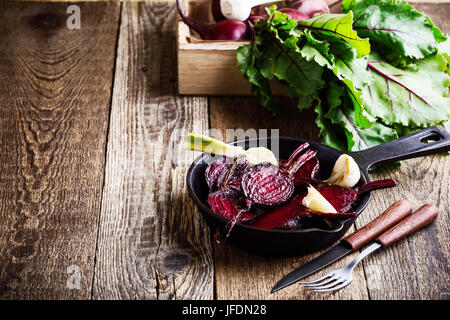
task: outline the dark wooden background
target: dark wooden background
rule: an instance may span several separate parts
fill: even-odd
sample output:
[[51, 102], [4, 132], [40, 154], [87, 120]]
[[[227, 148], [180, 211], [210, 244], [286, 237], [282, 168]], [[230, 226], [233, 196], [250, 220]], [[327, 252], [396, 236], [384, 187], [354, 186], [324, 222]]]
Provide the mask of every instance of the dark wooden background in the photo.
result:
[[[401, 182], [397, 188], [375, 193], [369, 206], [356, 223], [356, 228], [363, 226], [396, 200], [406, 197], [416, 209], [425, 202], [437, 204], [441, 214], [434, 224], [389, 248], [370, 255], [355, 271], [355, 281], [337, 293], [315, 294], [295, 285], [271, 295], [270, 288], [286, 273], [321, 253], [301, 257], [279, 258], [258, 255], [227, 246], [218, 246], [212, 240], [210, 232], [186, 192], [185, 175], [189, 164], [198, 155], [179, 148], [187, 132], [208, 133], [209, 127], [224, 132], [228, 128], [280, 129], [280, 134], [318, 140], [313, 111], [299, 112], [286, 100], [281, 116], [274, 118], [251, 97], [185, 97], [177, 95], [175, 22], [177, 18], [174, 0], [137, 2], [108, 1], [75, 3], [81, 8], [82, 25], [80, 30], [69, 30], [66, 25], [68, 3], [20, 2], [0, 2], [0, 297], [4, 299], [449, 299], [449, 193], [450, 156], [438, 155], [404, 161], [401, 167], [374, 174], [372, 178], [393, 178]], [[442, 30], [449, 32], [450, 2], [413, 3], [418, 9], [427, 13]], [[356, 255], [352, 254], [318, 274], [346, 264]]]

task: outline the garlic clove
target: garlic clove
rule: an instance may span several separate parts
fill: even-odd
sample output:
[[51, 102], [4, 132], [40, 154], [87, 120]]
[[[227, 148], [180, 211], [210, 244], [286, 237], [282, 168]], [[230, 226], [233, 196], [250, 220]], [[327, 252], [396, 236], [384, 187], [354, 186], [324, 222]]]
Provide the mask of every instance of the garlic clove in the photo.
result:
[[254, 147], [256, 148], [251, 148], [245, 151], [245, 154], [247, 158], [250, 163], [255, 165], [256, 164], [264, 162], [268, 162], [275, 166], [278, 166], [278, 161], [272, 151], [264, 147]]
[[306, 196], [303, 198], [302, 203], [304, 206], [313, 211], [325, 213], [337, 213], [336, 209], [320, 194], [320, 192], [310, 185], [307, 189], [308, 192]]
[[329, 182], [330, 184], [337, 185], [347, 188], [351, 188], [355, 186], [359, 182], [361, 174], [359, 167], [353, 158], [349, 155], [343, 154], [338, 159], [335, 164], [330, 177], [326, 182]]

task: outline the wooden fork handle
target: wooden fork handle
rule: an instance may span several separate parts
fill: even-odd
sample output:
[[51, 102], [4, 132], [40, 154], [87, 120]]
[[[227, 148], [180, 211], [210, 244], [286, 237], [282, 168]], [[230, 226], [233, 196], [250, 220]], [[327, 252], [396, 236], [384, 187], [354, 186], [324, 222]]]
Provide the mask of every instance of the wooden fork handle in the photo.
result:
[[380, 243], [385, 247], [386, 247], [392, 244], [410, 234], [420, 229], [434, 221], [438, 215], [438, 209], [435, 205], [427, 204], [421, 207], [416, 211], [412, 214], [390, 229], [377, 238], [376, 241]]
[[373, 240], [391, 227], [398, 223], [406, 217], [411, 214], [412, 210], [411, 204], [406, 200], [399, 200], [393, 204], [387, 209], [379, 216], [369, 223], [360, 229], [343, 239], [345, 241], [351, 246], [353, 251], [357, 250], [366, 244]]

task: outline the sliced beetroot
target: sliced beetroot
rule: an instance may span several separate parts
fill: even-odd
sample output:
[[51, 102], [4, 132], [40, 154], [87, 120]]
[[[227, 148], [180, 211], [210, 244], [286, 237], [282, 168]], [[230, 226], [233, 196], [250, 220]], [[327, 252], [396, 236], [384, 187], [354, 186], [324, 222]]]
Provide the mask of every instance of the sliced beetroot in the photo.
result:
[[257, 218], [252, 222], [251, 226], [264, 229], [273, 229], [277, 228], [282, 229], [296, 230], [304, 226], [304, 222], [312, 218], [317, 217], [332, 219], [342, 219], [352, 217], [357, 214], [353, 212], [339, 213], [324, 213], [312, 211], [310, 210], [302, 204], [303, 199], [306, 195], [306, 192], [295, 197], [287, 204], [272, 211], [263, 216]]
[[397, 185], [396, 181], [392, 179], [382, 179], [384, 180], [380, 180], [372, 181], [363, 185], [360, 187], [355, 189], [358, 193], [359, 194], [365, 193], [371, 191], [380, 189], [389, 188], [393, 187]]
[[239, 192], [233, 189], [223, 189], [210, 193], [208, 196], [208, 203], [213, 212], [222, 217], [228, 220], [233, 221], [233, 220], [242, 222], [250, 220], [254, 218], [254, 214], [249, 211], [249, 205]]
[[276, 167], [268, 163], [261, 163], [254, 166], [249, 167], [242, 176], [241, 184], [245, 197], [252, 203], [267, 207], [274, 207], [286, 203], [292, 196], [294, 189], [293, 179], [285, 169]]
[[214, 191], [220, 188], [232, 164], [230, 162], [226, 157], [222, 157], [222, 158], [210, 163], [207, 168], [205, 172], [205, 178], [210, 191]]
[[241, 180], [243, 175], [250, 164], [245, 158], [246, 157], [237, 157], [234, 161], [230, 168], [223, 184], [224, 187], [229, 187], [239, 191], [243, 190], [242, 189], [241, 184]]
[[371, 182], [355, 189], [350, 189], [335, 185], [323, 185], [317, 188], [321, 195], [330, 202], [331, 205], [336, 209], [337, 213], [323, 213], [310, 210], [302, 204], [303, 199], [306, 195], [306, 192], [296, 196], [288, 203], [260, 217], [257, 217], [251, 225], [258, 228], [267, 229], [272, 229], [276, 228], [294, 230], [304, 227], [305, 219], [314, 217], [328, 219], [344, 219], [352, 217], [357, 214], [351, 211], [352, 205], [361, 193], [383, 188], [392, 187], [396, 185], [395, 181], [391, 179], [385, 179]]
[[283, 163], [283, 166], [287, 168], [291, 166], [295, 161], [301, 152], [305, 150], [309, 147], [309, 143], [305, 142], [294, 150], [290, 156], [288, 160]]
[[223, 157], [210, 163], [205, 171], [205, 178], [211, 192], [219, 189], [223, 186], [225, 182], [233, 188], [239, 190], [241, 189], [240, 179], [249, 164], [247, 160], [240, 158], [236, 158], [233, 160], [228, 159], [230, 158]]
[[[297, 173], [307, 162], [315, 158], [317, 151], [305, 150], [309, 147], [309, 143], [304, 143], [297, 148], [292, 154], [287, 161], [280, 163], [280, 167], [275, 167], [268, 163], [261, 163], [247, 169], [242, 178], [241, 182], [242, 190], [249, 201], [257, 205], [268, 207], [274, 207], [288, 202], [294, 191], [294, 180]], [[310, 177], [313, 173], [309, 172]], [[308, 168], [304, 174], [307, 174]]]
[[320, 182], [320, 166], [319, 161], [316, 156], [312, 158], [312, 159], [308, 161], [302, 166], [300, 168], [296, 173], [294, 176], [294, 186], [298, 186], [306, 184], [316, 184]]
[[344, 219], [356, 216], [356, 212], [342, 213], [323, 213], [319, 212], [309, 211], [309, 215], [301, 215], [289, 220], [285, 223], [276, 229], [289, 230], [297, 230], [311, 228], [332, 229], [339, 226], [339, 224], [334, 225], [334, 221], [338, 219]]
[[[317, 151], [305, 150], [309, 147], [309, 143], [304, 143], [297, 148], [291, 155], [288, 160], [281, 164], [284, 169], [288, 171], [291, 175], [295, 177], [296, 173], [308, 162], [316, 157]], [[302, 154], [300, 154], [304, 151], [306, 151]]]
[[358, 193], [354, 190], [335, 185], [330, 185], [317, 188], [318, 192], [335, 208], [337, 212], [344, 212], [349, 211], [353, 203], [358, 197]]
[[282, 226], [291, 220], [301, 216], [309, 216], [309, 211], [306, 207], [302, 205], [302, 201], [306, 194], [301, 194], [293, 198], [290, 202], [285, 205], [274, 210], [262, 216], [256, 218], [254, 222], [250, 225], [257, 228], [268, 229], [273, 229]]
[[334, 185], [329, 185], [318, 187], [317, 189], [325, 199], [327, 199], [334, 208], [340, 213], [350, 211], [352, 205], [359, 195], [363, 193], [379, 189], [393, 187], [397, 184], [395, 180], [391, 179], [387, 179], [383, 180], [379, 180], [370, 182], [358, 188], [353, 189], [345, 188], [340, 186]]

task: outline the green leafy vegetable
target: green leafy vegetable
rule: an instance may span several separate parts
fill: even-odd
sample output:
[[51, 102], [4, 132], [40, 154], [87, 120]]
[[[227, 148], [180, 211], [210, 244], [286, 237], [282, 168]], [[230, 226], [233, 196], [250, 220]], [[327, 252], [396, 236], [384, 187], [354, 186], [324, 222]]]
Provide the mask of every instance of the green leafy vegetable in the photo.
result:
[[446, 97], [450, 83], [450, 78], [445, 72], [447, 68], [447, 62], [440, 54], [436, 54], [421, 61], [417, 62], [417, 71], [402, 70], [394, 67], [386, 62], [379, 60], [377, 56], [371, 54], [368, 64], [368, 66], [372, 73], [375, 81], [365, 88], [366, 94], [366, 110], [372, 115], [383, 119], [384, 122], [389, 125], [399, 124], [404, 126], [417, 128], [435, 125], [450, 117], [450, 98]]
[[[299, 110], [313, 107], [317, 115], [316, 123], [320, 130], [320, 137], [325, 144], [343, 150], [355, 151], [365, 149], [395, 139], [424, 127], [439, 125], [447, 128], [450, 121], [450, 105], [448, 90], [450, 85], [449, 68], [449, 41], [432, 23], [430, 19], [405, 2], [396, 0], [343, 0], [343, 8], [346, 13], [317, 15], [310, 19], [296, 22], [287, 15], [277, 11], [275, 5], [268, 9], [269, 17], [255, 25], [255, 35], [252, 43], [238, 49], [238, 65], [245, 79], [251, 83], [252, 90], [261, 103], [275, 114], [278, 110], [270, 90], [269, 80], [277, 79], [287, 86], [287, 96], [296, 100]], [[413, 38], [408, 33], [415, 33]]]
[[314, 31], [325, 37], [333, 37], [341, 39], [347, 42], [355, 48], [359, 58], [370, 53], [370, 44], [368, 39], [360, 39], [357, 32], [352, 29], [353, 20], [353, 14], [351, 11], [346, 14], [321, 14], [307, 20], [299, 21], [300, 25], [306, 28]]
[[421, 59], [436, 52], [438, 43], [446, 40], [446, 37], [433, 24], [430, 19], [421, 13], [416, 11], [411, 5], [403, 1], [395, 0], [343, 0], [342, 6], [344, 12], [353, 12], [354, 16], [354, 22], [353, 27], [357, 32], [359, 36], [370, 38], [371, 43], [375, 45], [380, 52], [389, 53], [389, 57]]

